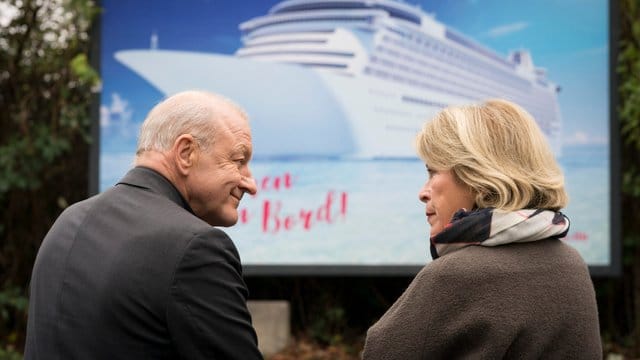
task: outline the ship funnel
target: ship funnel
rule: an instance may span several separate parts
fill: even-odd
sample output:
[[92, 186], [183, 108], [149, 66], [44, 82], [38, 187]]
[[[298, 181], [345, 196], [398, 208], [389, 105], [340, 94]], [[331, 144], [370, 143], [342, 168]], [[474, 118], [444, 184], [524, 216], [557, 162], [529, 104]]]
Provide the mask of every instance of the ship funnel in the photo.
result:
[[153, 50], [157, 50], [158, 48], [158, 43], [159, 41], [157, 33], [154, 30], [150, 38], [150, 49]]
[[527, 50], [517, 50], [509, 53], [509, 60], [517, 65], [522, 68], [528, 69], [532, 71], [534, 70], [533, 60], [530, 54]]

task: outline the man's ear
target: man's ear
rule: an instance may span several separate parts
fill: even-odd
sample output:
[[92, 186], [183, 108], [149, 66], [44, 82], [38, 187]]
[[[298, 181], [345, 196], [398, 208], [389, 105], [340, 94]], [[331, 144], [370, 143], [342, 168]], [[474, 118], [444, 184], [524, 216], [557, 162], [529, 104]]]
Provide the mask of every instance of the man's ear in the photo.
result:
[[198, 159], [199, 151], [199, 147], [195, 138], [189, 134], [183, 134], [176, 139], [173, 146], [173, 154], [176, 168], [179, 173], [184, 176], [188, 175], [188, 174], [196, 163]]

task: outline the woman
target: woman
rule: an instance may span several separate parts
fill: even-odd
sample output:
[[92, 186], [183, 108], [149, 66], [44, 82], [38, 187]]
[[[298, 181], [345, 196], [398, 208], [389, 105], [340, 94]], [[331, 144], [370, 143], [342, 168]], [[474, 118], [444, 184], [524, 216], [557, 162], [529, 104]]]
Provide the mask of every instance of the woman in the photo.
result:
[[569, 221], [559, 210], [567, 205], [563, 175], [542, 133], [531, 116], [515, 104], [502, 100], [491, 100], [479, 105], [446, 108], [425, 125], [416, 140], [418, 153], [426, 165], [429, 178], [419, 193], [420, 200], [426, 204], [426, 214], [430, 229], [431, 254], [434, 260], [422, 269], [404, 293], [368, 332], [363, 354], [363, 359], [548, 359], [602, 359], [602, 353], [595, 295], [587, 266], [577, 251], [562, 241], [569, 228]]

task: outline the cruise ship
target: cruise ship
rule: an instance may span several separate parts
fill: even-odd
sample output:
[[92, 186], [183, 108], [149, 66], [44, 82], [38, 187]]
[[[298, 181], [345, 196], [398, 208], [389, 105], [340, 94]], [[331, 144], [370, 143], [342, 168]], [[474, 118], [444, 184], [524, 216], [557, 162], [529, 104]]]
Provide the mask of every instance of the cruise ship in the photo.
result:
[[506, 57], [438, 21], [436, 17], [411, 4], [395, 0], [286, 0], [276, 4], [266, 13], [239, 24], [243, 45], [233, 55], [169, 50], [161, 50], [152, 45], [150, 49], [124, 50], [116, 53], [115, 58], [167, 95], [183, 90], [196, 88], [221, 93], [237, 102], [249, 112], [256, 156], [260, 158], [289, 159], [303, 157], [366, 159], [416, 158], [412, 140], [425, 121], [447, 105], [468, 103], [496, 97], [509, 99], [523, 106], [535, 118], [557, 156], [561, 154], [562, 121], [557, 98], [559, 86], [548, 80], [544, 69], [535, 66], [527, 50], [515, 50]]

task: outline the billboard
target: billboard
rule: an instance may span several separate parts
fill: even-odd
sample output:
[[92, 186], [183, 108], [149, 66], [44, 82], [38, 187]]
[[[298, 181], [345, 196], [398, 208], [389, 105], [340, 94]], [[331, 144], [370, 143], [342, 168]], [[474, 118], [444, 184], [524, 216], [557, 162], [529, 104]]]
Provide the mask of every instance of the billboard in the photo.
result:
[[507, 0], [430, 1], [423, 0], [325, 1], [300, 0], [278, 1], [242, 1], [172, 0], [127, 2], [104, 0], [101, 24], [100, 63], [103, 82], [100, 107], [99, 192], [115, 184], [133, 164], [138, 129], [150, 109], [169, 94], [188, 89], [209, 90], [231, 98], [248, 112], [253, 132], [254, 159], [251, 165], [259, 193], [242, 201], [238, 225], [224, 230], [234, 239], [248, 274], [412, 274], [430, 260], [428, 247], [429, 227], [417, 194], [427, 177], [424, 164], [417, 158], [412, 141], [420, 126], [444, 106], [497, 97], [511, 99], [524, 107], [537, 119], [564, 171], [571, 204], [563, 211], [573, 221], [565, 241], [580, 251], [594, 273], [615, 272], [619, 259], [616, 248], [612, 178], [612, 106], [611, 102], [609, 2], [604, 0], [515, 2]]

